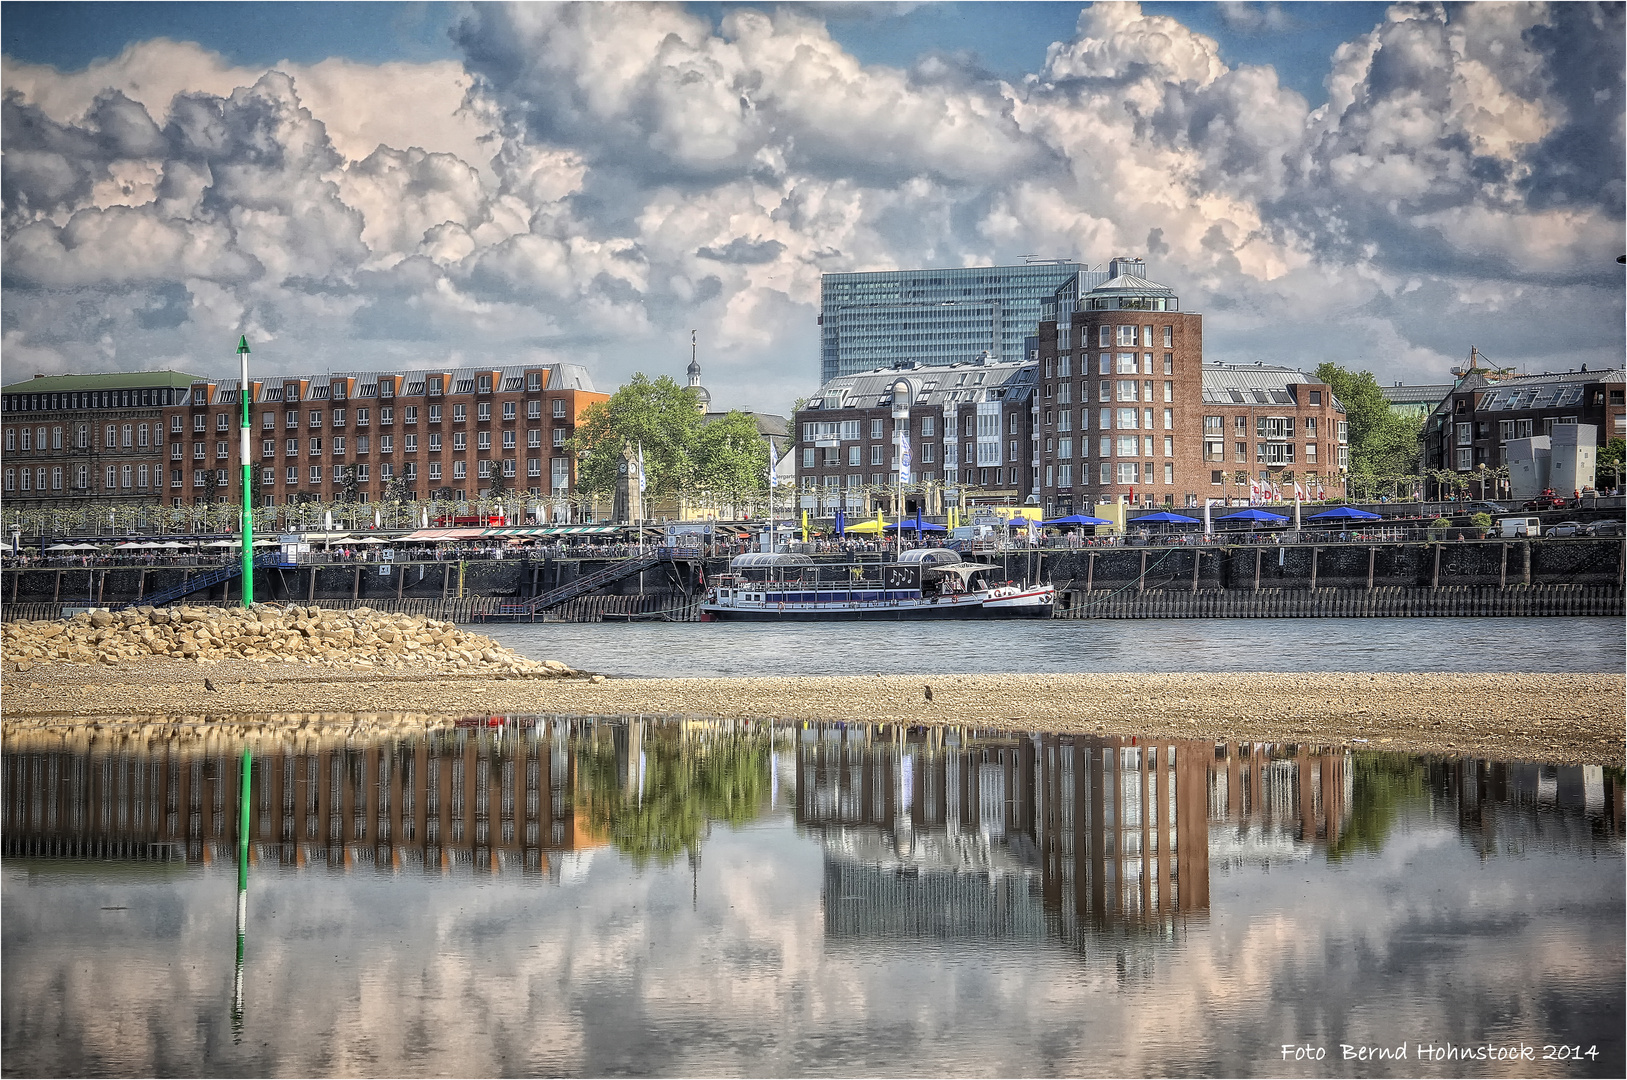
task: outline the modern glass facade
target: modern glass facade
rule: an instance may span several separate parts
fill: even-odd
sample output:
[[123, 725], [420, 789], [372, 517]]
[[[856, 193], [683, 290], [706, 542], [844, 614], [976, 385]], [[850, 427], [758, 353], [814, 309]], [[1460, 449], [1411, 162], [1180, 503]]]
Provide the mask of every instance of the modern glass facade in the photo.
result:
[[1075, 297], [1108, 279], [1106, 271], [1092, 271], [1077, 262], [1056, 259], [1019, 265], [831, 274], [822, 275], [821, 338], [821, 383], [839, 376], [885, 368], [905, 359], [926, 366], [970, 361], [987, 352], [999, 361], [1023, 360], [1024, 338], [1035, 335], [1043, 303], [1055, 300], [1060, 289]]

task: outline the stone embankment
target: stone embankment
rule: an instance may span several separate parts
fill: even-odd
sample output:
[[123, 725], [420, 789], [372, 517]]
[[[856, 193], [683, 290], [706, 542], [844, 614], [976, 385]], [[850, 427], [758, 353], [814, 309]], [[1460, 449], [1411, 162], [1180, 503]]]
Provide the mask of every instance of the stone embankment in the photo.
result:
[[0, 647], [11, 671], [24, 673], [41, 664], [105, 665], [165, 658], [206, 664], [237, 661], [259, 664], [291, 664], [512, 678], [556, 678], [582, 675], [559, 661], [528, 659], [481, 635], [421, 615], [383, 614], [363, 607], [341, 612], [313, 607], [257, 605], [250, 608], [142, 607], [115, 613], [102, 610], [83, 613], [70, 620], [6, 623], [0, 630]]

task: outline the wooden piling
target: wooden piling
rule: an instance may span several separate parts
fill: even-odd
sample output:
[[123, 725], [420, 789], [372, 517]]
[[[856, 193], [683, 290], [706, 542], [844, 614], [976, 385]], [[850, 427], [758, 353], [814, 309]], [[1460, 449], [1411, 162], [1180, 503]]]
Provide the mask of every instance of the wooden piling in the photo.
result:
[[1310, 589], [1314, 593], [1317, 587], [1317, 582], [1319, 563], [1319, 558], [1320, 546], [1312, 546], [1312, 552], [1310, 582]]
[[1437, 589], [1439, 586], [1439, 580], [1442, 546], [1441, 542], [1436, 542], [1434, 546], [1433, 566], [1431, 582], [1431, 589]]
[[1086, 593], [1093, 592], [1093, 581], [1094, 567], [1097, 556], [1097, 552], [1091, 551], [1087, 562]]
[[1263, 549], [1257, 546], [1254, 573], [1253, 591], [1257, 593], [1260, 591], [1260, 587], [1263, 559]]
[[1147, 565], [1147, 551], [1144, 547], [1141, 552], [1139, 573], [1137, 581], [1137, 592], [1140, 593], [1145, 590], [1145, 577]]
[[1373, 592], [1376, 561], [1376, 547], [1370, 545], [1366, 588], [1369, 593]]

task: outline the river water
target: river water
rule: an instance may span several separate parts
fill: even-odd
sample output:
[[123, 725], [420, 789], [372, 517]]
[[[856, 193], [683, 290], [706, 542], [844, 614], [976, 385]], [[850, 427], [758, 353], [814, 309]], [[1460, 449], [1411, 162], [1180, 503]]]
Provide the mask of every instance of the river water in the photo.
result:
[[556, 659], [579, 668], [625, 677], [867, 674], [944, 674], [1176, 671], [1557, 672], [1620, 672], [1627, 643], [1627, 629], [1619, 618], [1431, 618], [1144, 620], [1067, 620], [948, 623], [821, 623], [780, 626], [746, 623], [489, 623], [477, 628], [533, 659]]
[[[1622, 772], [1289, 746], [843, 725], [785, 726], [480, 717], [452, 731], [404, 740], [325, 742], [310, 733], [255, 742], [245, 923], [237, 926], [237, 746], [218, 733], [26, 735], [6, 743], [0, 1054], [5, 1076], [863, 1075], [1623, 1076], [1624, 881]], [[1522, 1057], [1512, 1062], [1419, 1059], [1448, 1049]], [[711, 628], [664, 627], [671, 642]]]

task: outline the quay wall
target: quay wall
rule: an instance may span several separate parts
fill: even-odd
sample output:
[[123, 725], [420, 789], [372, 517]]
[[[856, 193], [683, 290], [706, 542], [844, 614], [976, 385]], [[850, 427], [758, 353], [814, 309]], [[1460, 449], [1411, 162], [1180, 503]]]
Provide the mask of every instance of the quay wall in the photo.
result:
[[[1543, 539], [1381, 543], [1119, 546], [980, 554], [977, 559], [999, 563], [1011, 581], [1049, 580], [1059, 589], [1058, 618], [1350, 616], [1621, 614], [1627, 539]], [[386, 563], [355, 562], [258, 569], [255, 578], [256, 600], [407, 612], [460, 622], [478, 619], [502, 601], [538, 595], [608, 566], [609, 560], [547, 558]], [[7, 619], [56, 617], [65, 608], [137, 602], [210, 567], [157, 566], [59, 567], [7, 568], [0, 580], [0, 616]], [[567, 621], [597, 621], [607, 615], [685, 621], [696, 618], [703, 580], [727, 571], [726, 557], [648, 569], [599, 593], [569, 601], [547, 617]], [[241, 597], [240, 581], [229, 581], [189, 595], [189, 604], [233, 604]]]

